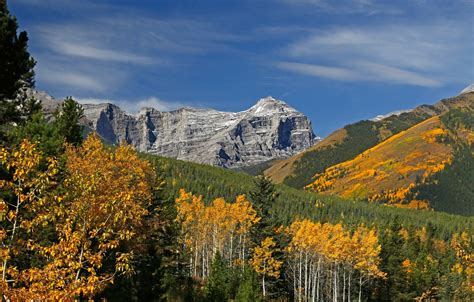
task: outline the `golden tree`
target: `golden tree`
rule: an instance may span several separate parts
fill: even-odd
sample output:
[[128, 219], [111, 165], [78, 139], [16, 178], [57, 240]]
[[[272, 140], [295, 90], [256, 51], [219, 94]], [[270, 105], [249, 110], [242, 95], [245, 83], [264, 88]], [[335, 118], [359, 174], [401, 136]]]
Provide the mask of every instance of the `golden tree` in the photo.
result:
[[381, 246], [379, 243], [375, 230], [369, 229], [362, 225], [355, 230], [352, 239], [353, 245], [355, 249], [355, 260], [354, 269], [359, 271], [359, 289], [358, 298], [361, 302], [362, 285], [371, 279], [376, 278], [386, 278], [386, 273], [382, 272], [379, 268], [381, 260], [380, 258]]
[[262, 288], [263, 296], [266, 296], [266, 276], [276, 278], [280, 277], [280, 269], [283, 263], [283, 262], [278, 260], [274, 258], [274, 255], [276, 244], [272, 237], [266, 237], [261, 243], [260, 245], [254, 248], [253, 256], [251, 260], [251, 264], [255, 271], [262, 276]]
[[315, 223], [309, 220], [294, 221], [286, 230], [290, 240], [289, 244], [286, 249], [288, 265], [288, 275], [292, 278], [295, 298], [299, 301], [308, 300], [330, 300], [337, 301], [343, 299], [351, 300], [352, 292], [352, 277], [356, 270], [359, 274], [359, 300], [361, 296], [361, 288], [364, 283], [372, 278], [382, 278], [386, 275], [379, 270], [380, 258], [380, 247], [375, 231], [368, 229], [362, 225], [357, 228], [353, 234], [343, 228], [341, 224]]
[[66, 148], [66, 164], [67, 174], [63, 183], [64, 195], [40, 201], [31, 209], [35, 215], [29, 226], [33, 229], [49, 224], [54, 226], [56, 240], [51, 244], [45, 244], [41, 241], [29, 240], [28, 245], [29, 250], [43, 256], [44, 265], [27, 269], [18, 274], [18, 279], [23, 286], [12, 291], [12, 300], [35, 299], [70, 300], [80, 297], [91, 298], [101, 291], [119, 275], [133, 273], [133, 250], [128, 249], [124, 244], [132, 239], [147, 212], [146, 207], [152, 199], [152, 192], [155, 181], [155, 174], [149, 163], [140, 159], [134, 150], [128, 146], [121, 146], [111, 152], [103, 146], [98, 136], [94, 134], [87, 138], [82, 147], [74, 147], [70, 146]]
[[48, 197], [48, 192], [55, 184], [53, 180], [58, 171], [57, 162], [52, 159], [47, 159], [47, 165], [45, 169], [40, 169], [42, 158], [41, 152], [37, 149], [36, 145], [24, 139], [19, 145], [14, 147], [9, 150], [5, 148], [0, 149], [0, 163], [11, 173], [11, 178], [7, 180], [0, 180], [0, 189], [6, 193], [6, 199], [0, 199], [0, 237], [2, 244], [0, 250], [0, 258], [2, 262], [2, 289], [4, 298], [7, 298], [11, 290], [10, 284], [17, 282], [21, 272], [14, 266], [8, 265], [11, 259], [19, 256], [21, 250], [25, 248], [26, 244], [25, 240], [19, 237], [19, 232], [31, 232], [32, 220], [30, 213], [36, 208], [45, 204]]
[[207, 278], [210, 272], [210, 266], [217, 252], [221, 255], [223, 259], [227, 259], [230, 266], [238, 264], [243, 265], [247, 256], [249, 241], [248, 235], [251, 229], [259, 220], [256, 213], [251, 204], [243, 195], [237, 196], [235, 203], [228, 203], [224, 199], [220, 198], [215, 199], [210, 205], [206, 206], [201, 197], [196, 196], [181, 189], [179, 196], [176, 200], [177, 214], [177, 220], [181, 225], [181, 242], [183, 245], [183, 252], [188, 252], [190, 255], [189, 259], [190, 271], [192, 275], [196, 277]]

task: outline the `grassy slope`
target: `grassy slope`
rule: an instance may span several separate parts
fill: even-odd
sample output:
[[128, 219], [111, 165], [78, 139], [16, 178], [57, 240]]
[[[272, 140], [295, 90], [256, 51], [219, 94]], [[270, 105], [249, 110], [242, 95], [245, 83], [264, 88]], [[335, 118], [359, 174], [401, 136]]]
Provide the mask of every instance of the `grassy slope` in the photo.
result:
[[362, 152], [372, 147], [391, 136], [400, 132], [426, 119], [444, 112], [453, 108], [461, 108], [472, 107], [474, 102], [474, 93], [470, 93], [448, 99], [443, 100], [432, 106], [426, 105], [420, 106], [411, 112], [405, 113], [398, 116], [392, 116], [379, 122], [363, 121], [350, 125], [338, 130], [322, 141], [318, 144], [304, 152], [290, 158], [278, 162], [264, 172], [269, 176], [277, 183], [284, 183], [294, 187], [301, 188], [312, 182], [312, 178], [315, 174], [322, 173], [326, 168], [351, 159], [355, 157]]

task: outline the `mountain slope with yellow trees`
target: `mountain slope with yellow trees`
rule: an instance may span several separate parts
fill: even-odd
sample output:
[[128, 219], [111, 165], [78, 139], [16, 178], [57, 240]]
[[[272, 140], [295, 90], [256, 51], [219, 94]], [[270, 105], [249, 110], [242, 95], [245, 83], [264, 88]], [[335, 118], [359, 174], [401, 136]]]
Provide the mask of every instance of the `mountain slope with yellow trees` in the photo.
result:
[[450, 110], [455, 109], [464, 108], [472, 111], [474, 108], [474, 93], [464, 93], [454, 97], [442, 100], [433, 105], [422, 105], [410, 111], [397, 114], [378, 120], [367, 120], [348, 125], [334, 132], [316, 145], [297, 155], [286, 159], [275, 162], [272, 166], [265, 170], [265, 175], [269, 176], [275, 183], [284, 183], [290, 186], [298, 188], [302, 188], [314, 181], [313, 176], [321, 173], [330, 167], [354, 158], [358, 155], [382, 142], [388, 138], [417, 124], [434, 116], [438, 116], [444, 114]]
[[[336, 194], [346, 198], [391, 204], [401, 207], [420, 208], [433, 208], [455, 213], [466, 214], [473, 213], [474, 192], [472, 188], [473, 178], [473, 164], [474, 120], [472, 102], [457, 102], [447, 112], [434, 116], [392, 136], [351, 159], [329, 167], [314, 176], [314, 181], [304, 188], [311, 191], [327, 194]], [[472, 100], [473, 93], [469, 93], [469, 97], [461, 100]]]
[[[378, 199], [380, 194], [384, 195], [390, 202], [399, 203], [404, 200], [412, 185], [420, 178], [425, 178], [431, 174], [443, 169], [445, 165], [451, 163], [453, 148], [441, 142], [448, 133], [443, 127], [438, 117], [433, 117], [407, 130], [393, 136], [372, 148], [362, 153], [353, 159], [331, 167], [316, 177], [316, 181], [305, 188], [318, 192], [333, 193], [349, 198], [360, 199], [369, 198], [373, 200]], [[426, 206], [417, 202], [416, 206]]]

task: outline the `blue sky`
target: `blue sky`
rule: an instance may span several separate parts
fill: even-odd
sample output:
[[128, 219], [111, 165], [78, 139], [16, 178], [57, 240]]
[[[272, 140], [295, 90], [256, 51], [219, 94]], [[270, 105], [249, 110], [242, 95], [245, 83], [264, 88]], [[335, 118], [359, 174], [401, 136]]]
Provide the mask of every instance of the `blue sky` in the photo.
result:
[[38, 62], [36, 69], [36, 87], [58, 97], [71, 95], [84, 102], [112, 101], [131, 111], [136, 111], [142, 106], [153, 106], [165, 110], [186, 106], [207, 107], [231, 111], [245, 110], [262, 97], [270, 95], [285, 101], [310, 117], [316, 134], [323, 136], [346, 124], [396, 110], [412, 108], [422, 103], [433, 103], [442, 98], [455, 95], [474, 80], [474, 1], [408, 0], [404, 1], [346, 0], [337, 1], [323, 0], [186, 1], [132, 0], [9, 0], [9, 9], [18, 17], [21, 29], [29, 32], [31, 53]]

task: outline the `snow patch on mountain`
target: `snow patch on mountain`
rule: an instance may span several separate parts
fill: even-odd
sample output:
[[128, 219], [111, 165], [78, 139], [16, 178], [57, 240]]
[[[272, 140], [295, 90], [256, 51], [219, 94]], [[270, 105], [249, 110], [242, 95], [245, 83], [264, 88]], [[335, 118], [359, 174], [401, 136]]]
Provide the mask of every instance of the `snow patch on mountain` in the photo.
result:
[[392, 116], [398, 116], [404, 113], [410, 112], [413, 110], [411, 109], [407, 110], [400, 110], [391, 112], [387, 114], [382, 115], [378, 115], [370, 120], [371, 121], [377, 122], [385, 119]]
[[462, 90], [459, 94], [459, 95], [467, 93], [474, 92], [474, 83], [472, 84], [471, 84]]

